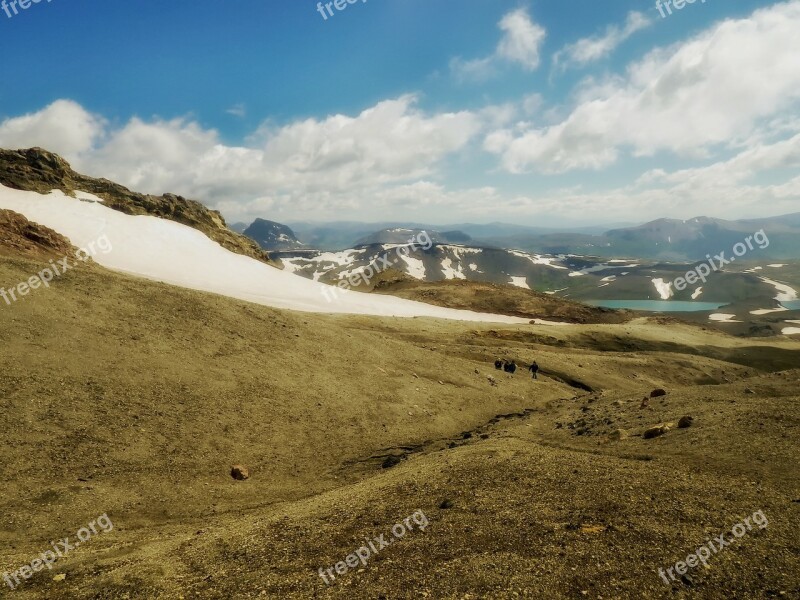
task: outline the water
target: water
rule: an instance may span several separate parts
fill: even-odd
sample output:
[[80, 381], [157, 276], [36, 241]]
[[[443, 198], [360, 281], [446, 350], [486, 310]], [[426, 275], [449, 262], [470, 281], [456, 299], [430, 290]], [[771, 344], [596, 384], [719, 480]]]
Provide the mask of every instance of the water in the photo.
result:
[[725, 303], [682, 301], [648, 300], [596, 300], [594, 301], [585, 301], [585, 303], [594, 306], [616, 309], [624, 309], [653, 312], [690, 312], [713, 311], [725, 306]]
[[780, 304], [784, 307], [791, 310], [800, 310], [800, 300], [795, 300], [797, 301], [789, 301], [781, 302]]

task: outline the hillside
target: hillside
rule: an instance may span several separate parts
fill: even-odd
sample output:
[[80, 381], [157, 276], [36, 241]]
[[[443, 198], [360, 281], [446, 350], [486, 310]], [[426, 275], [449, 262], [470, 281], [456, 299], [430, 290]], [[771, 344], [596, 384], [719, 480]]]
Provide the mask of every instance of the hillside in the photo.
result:
[[[283, 311], [122, 275], [88, 263], [66, 273], [50, 288], [0, 311], [0, 410], [0, 461], [7, 481], [1, 498], [0, 573], [12, 571], [103, 513], [113, 521], [114, 531], [99, 534], [12, 592], [20, 598], [410, 598], [507, 598], [656, 598], [796, 596], [800, 591], [798, 440], [798, 394], [800, 343], [789, 341], [742, 341], [711, 331], [645, 319], [623, 324], [544, 327], [306, 314]], [[657, 573], [759, 509], [770, 521], [681, 580], [665, 585]], [[425, 531], [413, 530], [328, 587], [317, 572], [334, 564], [418, 510], [430, 521]], [[0, 257], [0, 281], [23, 281], [47, 261]], [[497, 373], [490, 363], [500, 356], [524, 365], [535, 357], [542, 368], [539, 381]], [[649, 441], [641, 437], [646, 427], [694, 415], [694, 424]], [[250, 480], [237, 483], [228, 472], [236, 462], [250, 467]], [[656, 387], [669, 391], [642, 410], [641, 398]]]
[[579, 323], [622, 323], [633, 318], [633, 313], [593, 307], [580, 303], [511, 286], [456, 280], [434, 283], [417, 281], [402, 275], [396, 275], [381, 279], [374, 288], [375, 292], [451, 308], [509, 315], [533, 319], [544, 319], [549, 321]]

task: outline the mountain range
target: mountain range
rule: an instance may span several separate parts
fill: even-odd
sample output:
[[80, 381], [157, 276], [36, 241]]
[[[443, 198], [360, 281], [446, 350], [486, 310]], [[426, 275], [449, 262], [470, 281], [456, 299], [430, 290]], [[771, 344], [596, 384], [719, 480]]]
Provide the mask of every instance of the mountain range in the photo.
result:
[[[287, 227], [270, 221], [273, 230], [266, 233], [263, 219], [258, 219], [252, 225], [238, 224], [235, 228], [259, 242], [264, 250], [291, 250], [301, 247], [326, 251], [338, 251], [373, 244], [403, 243], [404, 232], [425, 230], [431, 234], [437, 243], [465, 244], [473, 247], [515, 249], [544, 254], [574, 254], [612, 258], [632, 258], [675, 261], [700, 260], [731, 248], [757, 232], [762, 232], [769, 239], [769, 246], [759, 249], [759, 257], [767, 259], [800, 259], [800, 212], [787, 215], [758, 219], [732, 220], [704, 217], [682, 220], [665, 218], [639, 225], [614, 228], [589, 228], [569, 230], [555, 230], [498, 223], [485, 225], [463, 224], [441, 226], [416, 223], [365, 223], [291, 224], [292, 236], [286, 236]], [[249, 235], [246, 230], [256, 227]]]

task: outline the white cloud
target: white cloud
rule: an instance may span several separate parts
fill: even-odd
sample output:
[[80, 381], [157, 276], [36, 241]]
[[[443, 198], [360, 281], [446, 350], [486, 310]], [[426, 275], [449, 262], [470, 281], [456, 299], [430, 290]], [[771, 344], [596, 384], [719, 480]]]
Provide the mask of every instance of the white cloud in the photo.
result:
[[607, 57], [620, 45], [635, 33], [651, 25], [652, 21], [642, 13], [633, 11], [628, 14], [624, 28], [615, 25], [609, 26], [604, 34], [582, 39], [559, 50], [553, 57], [554, 65], [564, 70], [572, 66], [581, 67]]
[[332, 219], [343, 209], [355, 211], [372, 203], [387, 187], [439, 176], [439, 165], [449, 156], [461, 150], [481, 131], [483, 120], [496, 126], [507, 122], [514, 109], [507, 106], [487, 107], [480, 115], [467, 111], [428, 114], [417, 108], [417, 97], [409, 95], [379, 103], [354, 116], [338, 114], [321, 119], [306, 119], [278, 127], [263, 125], [249, 137], [247, 146], [225, 146], [217, 132], [186, 118], [146, 121], [135, 117], [118, 129], [111, 129], [104, 120], [92, 116], [74, 102], [60, 101], [39, 112], [3, 122], [0, 126], [0, 146], [15, 147], [38, 145], [60, 153], [79, 170], [93, 176], [108, 178], [143, 193], [173, 192], [198, 199], [216, 207], [224, 207], [238, 218], [260, 216], [246, 213], [247, 206], [278, 211], [291, 211], [297, 216], [325, 210]]
[[500, 22], [499, 27], [505, 34], [497, 49], [497, 55], [509, 61], [520, 64], [525, 70], [532, 71], [537, 69], [540, 63], [540, 48], [546, 36], [544, 28], [533, 22], [525, 9], [520, 8], [504, 16]]
[[450, 63], [451, 72], [461, 81], [473, 81], [482, 82], [495, 75], [498, 63], [503, 61], [518, 65], [527, 71], [533, 72], [539, 67], [541, 60], [541, 48], [546, 36], [546, 32], [544, 28], [532, 20], [527, 10], [521, 8], [510, 12], [503, 16], [498, 25], [503, 34], [494, 53], [488, 57], [469, 60], [465, 60], [460, 57], [453, 58]]
[[242, 118], [246, 116], [246, 109], [244, 103], [238, 103], [233, 106], [229, 108], [225, 111], [226, 113], [239, 118]]
[[502, 155], [502, 164], [510, 172], [538, 171], [546, 173], [558, 173], [576, 169], [599, 169], [616, 162], [624, 150], [630, 149], [635, 156], [649, 156], [661, 151], [697, 157], [709, 156], [714, 148], [755, 134], [761, 123], [791, 109], [800, 98], [800, 71], [797, 60], [797, 32], [800, 28], [800, 3], [796, 0], [756, 11], [749, 18], [723, 21], [686, 42], [654, 51], [629, 67], [626, 76], [582, 88], [579, 103], [565, 119], [549, 127], [529, 129], [521, 134], [497, 132], [487, 138], [486, 149]]
[[78, 104], [68, 100], [58, 100], [40, 111], [13, 118], [8, 118], [0, 122], [0, 147], [15, 149], [39, 146], [64, 155], [75, 155], [91, 148], [102, 135], [104, 128], [104, 120], [91, 114]]

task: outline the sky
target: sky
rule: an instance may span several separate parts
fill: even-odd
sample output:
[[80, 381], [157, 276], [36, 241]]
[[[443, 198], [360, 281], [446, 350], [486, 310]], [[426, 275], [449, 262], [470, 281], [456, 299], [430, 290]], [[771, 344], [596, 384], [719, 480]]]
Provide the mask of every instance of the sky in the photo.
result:
[[404, 221], [429, 224], [506, 222], [534, 226], [564, 227], [707, 216], [732, 219], [800, 213], [800, 1], [698, 0], [694, 2], [622, 0], [362, 0], [319, 3], [308, 0], [7, 0], [0, 4], [0, 44], [3, 75], [0, 85], [0, 148], [43, 147], [64, 156], [77, 171], [117, 181], [139, 192], [181, 194], [220, 210], [229, 222], [263, 218], [278, 221]]

